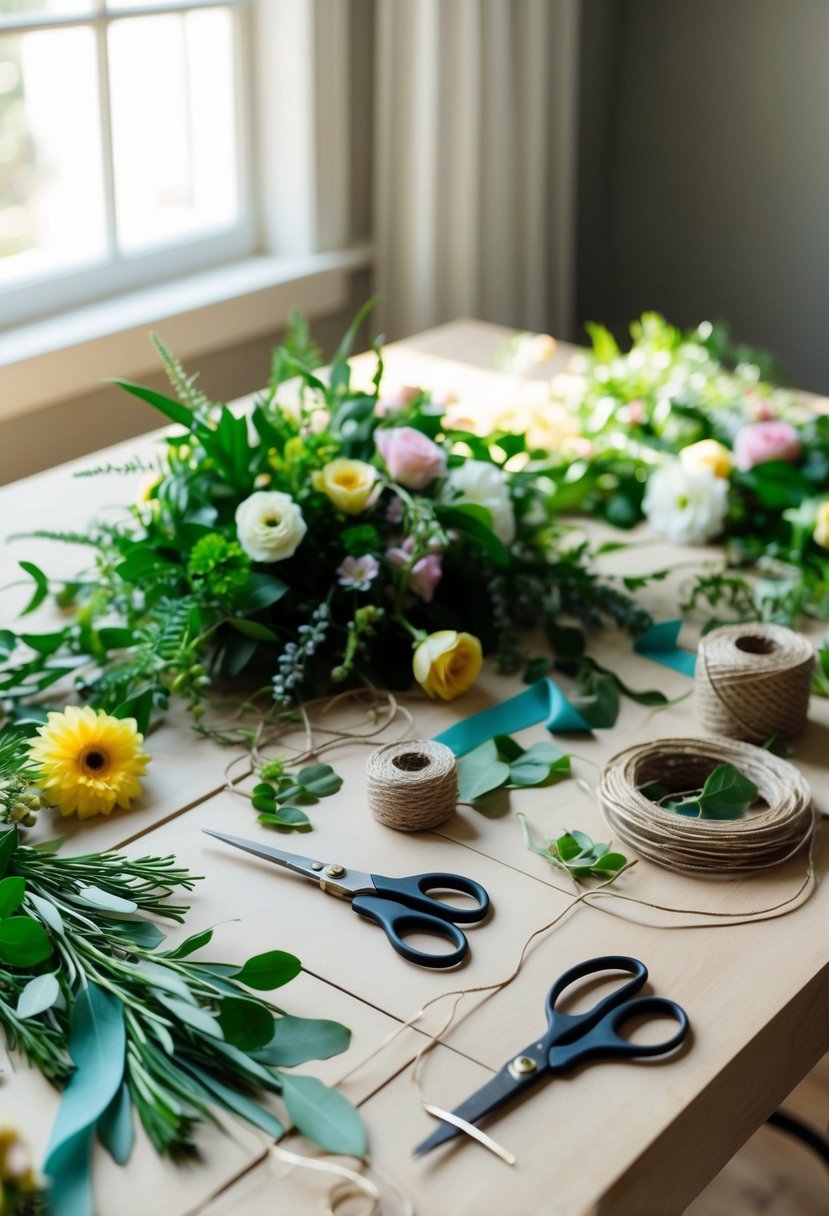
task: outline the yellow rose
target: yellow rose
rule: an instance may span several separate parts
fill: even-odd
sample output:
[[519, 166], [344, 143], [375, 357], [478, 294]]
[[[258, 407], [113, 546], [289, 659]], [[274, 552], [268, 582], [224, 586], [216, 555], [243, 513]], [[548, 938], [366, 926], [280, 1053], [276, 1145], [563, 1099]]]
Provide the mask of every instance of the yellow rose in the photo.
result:
[[708, 473], [723, 479], [728, 478], [734, 464], [732, 453], [722, 444], [712, 439], [706, 439], [693, 444], [682, 449], [680, 453], [680, 461], [687, 472], [691, 474]]
[[323, 469], [313, 474], [313, 484], [316, 489], [322, 491], [337, 508], [346, 514], [357, 514], [363, 511], [369, 502], [377, 475], [376, 469], [367, 463], [357, 460], [341, 458], [326, 464]]
[[477, 680], [482, 664], [482, 651], [480, 641], [470, 633], [444, 630], [431, 634], [416, 648], [413, 659], [413, 675], [430, 697], [451, 700], [466, 691]]
[[826, 500], [818, 506], [815, 517], [813, 536], [818, 545], [829, 550], [829, 500]]

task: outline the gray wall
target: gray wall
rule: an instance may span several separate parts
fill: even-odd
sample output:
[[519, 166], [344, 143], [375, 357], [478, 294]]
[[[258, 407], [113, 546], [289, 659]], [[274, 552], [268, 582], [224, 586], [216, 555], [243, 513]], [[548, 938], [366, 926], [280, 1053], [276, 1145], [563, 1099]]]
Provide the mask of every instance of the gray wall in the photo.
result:
[[829, 393], [829, 2], [825, 0], [583, 0], [578, 317], [608, 321], [618, 328], [647, 308], [660, 310], [677, 323], [688, 326], [704, 318], [728, 320], [737, 339], [773, 349], [799, 385]]

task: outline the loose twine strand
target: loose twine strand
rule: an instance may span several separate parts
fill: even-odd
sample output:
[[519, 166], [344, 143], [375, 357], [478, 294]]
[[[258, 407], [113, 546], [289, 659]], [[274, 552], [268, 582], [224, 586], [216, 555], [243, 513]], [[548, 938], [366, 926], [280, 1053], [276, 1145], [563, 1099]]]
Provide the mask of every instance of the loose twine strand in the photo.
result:
[[802, 635], [778, 624], [758, 624], [723, 626], [704, 636], [699, 644], [694, 687], [695, 709], [702, 726], [715, 734], [761, 743], [773, 736], [787, 738], [798, 734], [804, 727], [808, 711], [814, 652], [811, 643]]
[[[807, 784], [798, 770], [767, 751], [730, 740], [661, 740], [619, 753], [603, 768], [598, 797], [606, 817], [620, 836], [650, 859], [667, 864], [653, 840], [630, 824], [630, 802], [634, 796], [655, 812], [663, 829], [666, 816], [683, 836], [686, 824], [719, 833], [706, 838], [707, 845], [724, 845], [729, 863], [737, 862], [736, 849], [745, 845], [754, 833], [753, 864], [730, 872], [742, 872], [780, 863], [808, 844], [806, 872], [793, 894], [768, 906], [749, 911], [714, 910], [662, 904], [608, 889], [637, 864], [635, 860], [596, 887], [578, 892], [554, 918], [529, 934], [510, 973], [502, 980], [444, 992], [428, 1001], [340, 1079], [344, 1081], [367, 1065], [404, 1031], [415, 1027], [434, 1003], [454, 997], [441, 1027], [430, 1033], [414, 1057], [411, 1079], [422, 1108], [435, 1118], [448, 1121], [512, 1166], [517, 1158], [475, 1126], [426, 1100], [421, 1076], [426, 1057], [455, 1024], [461, 1004], [468, 995], [501, 992], [519, 976], [533, 942], [552, 929], [580, 904], [607, 900], [673, 914], [716, 919], [719, 924], [740, 924], [787, 914], [812, 894], [815, 878], [813, 857], [815, 814]], [[380, 753], [404, 743], [404, 751], [420, 750], [425, 743], [404, 742], [415, 726], [412, 715], [391, 692], [367, 689], [310, 702], [300, 708], [306, 746], [295, 758], [298, 764], [333, 748], [356, 742], [370, 743], [400, 717], [405, 721], [404, 736]], [[665, 764], [671, 768], [671, 777], [686, 788], [699, 786], [700, 757], [711, 761], [732, 763], [756, 783], [768, 810], [742, 822], [686, 821], [659, 808], [639, 793], [639, 785], [666, 775]], [[359, 1196], [369, 1201], [365, 1216], [379, 1216], [380, 1189], [365, 1175], [335, 1163], [302, 1157], [274, 1144], [268, 1153], [290, 1167], [301, 1167], [340, 1177], [322, 1201], [322, 1216], [335, 1216], [339, 1208]], [[320, 718], [345, 699], [355, 703], [374, 719], [370, 730], [331, 729], [314, 719], [309, 711], [321, 707]], [[716, 872], [710, 864], [702, 867], [700, 853], [692, 849], [690, 865], [687, 839], [677, 843], [669, 830], [670, 868], [693, 874]], [[265, 762], [264, 748], [297, 731], [295, 722], [260, 725], [251, 750], [255, 762]], [[368, 1157], [361, 1162], [396, 1193], [402, 1216], [414, 1216], [414, 1206], [405, 1192]], [[663, 767], [651, 777], [647, 765], [634, 767], [634, 780], [622, 762], [633, 753]], [[799, 824], [784, 849], [775, 828], [790, 831], [792, 818]], [[706, 922], [692, 921], [685, 924], [653, 927], [700, 928]], [[754, 819], [754, 830], [732, 830]], [[571, 894], [554, 883], [547, 883], [562, 894]], [[581, 788], [593, 796], [588, 783], [579, 781]], [[627, 785], [618, 777], [620, 765], [626, 776]], [[602, 911], [623, 915], [604, 905]], [[320, 743], [318, 732], [331, 737]]]

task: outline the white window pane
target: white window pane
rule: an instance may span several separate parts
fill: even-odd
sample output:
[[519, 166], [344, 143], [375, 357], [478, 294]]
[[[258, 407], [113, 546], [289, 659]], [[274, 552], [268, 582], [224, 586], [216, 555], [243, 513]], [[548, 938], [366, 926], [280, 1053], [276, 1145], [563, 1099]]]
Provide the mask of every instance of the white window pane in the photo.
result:
[[26, 15], [55, 14], [66, 16], [84, 15], [90, 12], [94, 6], [94, 0], [0, 0], [0, 17], [16, 14]]
[[106, 241], [95, 40], [91, 29], [81, 27], [0, 37], [0, 285], [94, 260], [105, 254]]
[[132, 18], [113, 22], [109, 31], [110, 84], [118, 240], [125, 253], [141, 250], [173, 238], [196, 236], [231, 226], [238, 218], [232, 14], [225, 8], [186, 13]]

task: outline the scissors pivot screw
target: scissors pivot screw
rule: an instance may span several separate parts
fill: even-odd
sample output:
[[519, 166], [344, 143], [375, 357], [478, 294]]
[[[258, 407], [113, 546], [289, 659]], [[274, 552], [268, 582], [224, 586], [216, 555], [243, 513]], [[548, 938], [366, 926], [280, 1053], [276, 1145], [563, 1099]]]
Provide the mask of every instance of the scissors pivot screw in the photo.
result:
[[310, 868], [315, 871], [322, 871], [324, 867], [322, 862], [313, 862]]
[[344, 876], [346, 872], [346, 868], [339, 864], [334, 863], [325, 867], [325, 873], [327, 877], [334, 879], [340, 878]]
[[508, 1069], [511, 1074], [516, 1077], [532, 1074], [538, 1070], [538, 1063], [530, 1056], [523, 1055], [516, 1058], [509, 1064]]

